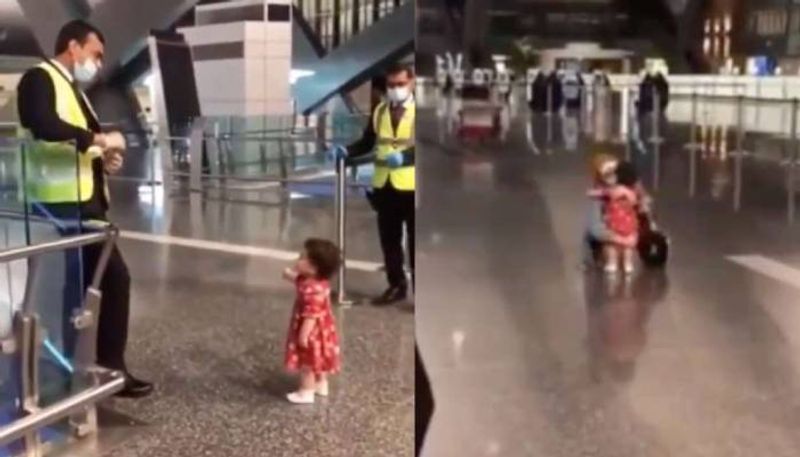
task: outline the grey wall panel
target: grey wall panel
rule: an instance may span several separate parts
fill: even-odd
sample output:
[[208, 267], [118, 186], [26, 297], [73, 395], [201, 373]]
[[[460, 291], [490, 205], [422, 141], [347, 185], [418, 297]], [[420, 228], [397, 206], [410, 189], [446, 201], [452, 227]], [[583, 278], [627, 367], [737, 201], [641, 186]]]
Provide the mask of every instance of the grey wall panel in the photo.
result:
[[228, 59], [240, 59], [244, 58], [244, 51], [245, 45], [242, 41], [238, 42], [219, 43], [204, 45], [200, 45], [192, 47], [193, 60], [196, 61], [221, 60]]

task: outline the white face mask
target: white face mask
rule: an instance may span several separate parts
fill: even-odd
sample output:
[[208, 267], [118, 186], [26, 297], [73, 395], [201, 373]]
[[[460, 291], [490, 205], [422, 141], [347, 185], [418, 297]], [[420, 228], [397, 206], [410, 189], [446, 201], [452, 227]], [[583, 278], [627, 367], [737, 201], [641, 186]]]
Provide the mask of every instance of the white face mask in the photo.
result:
[[74, 69], [74, 73], [75, 79], [79, 82], [86, 83], [90, 82], [94, 79], [98, 72], [99, 68], [96, 62], [92, 58], [87, 58], [81, 63], [76, 63]]
[[406, 101], [410, 96], [410, 92], [408, 87], [397, 87], [395, 88], [389, 88], [387, 91], [387, 96], [388, 100], [392, 103], [402, 103]]

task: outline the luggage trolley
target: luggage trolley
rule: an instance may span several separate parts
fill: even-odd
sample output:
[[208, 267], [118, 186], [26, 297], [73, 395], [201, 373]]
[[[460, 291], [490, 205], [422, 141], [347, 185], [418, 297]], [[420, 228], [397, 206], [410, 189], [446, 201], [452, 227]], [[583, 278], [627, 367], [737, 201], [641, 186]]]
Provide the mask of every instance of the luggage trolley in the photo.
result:
[[475, 140], [482, 141], [497, 138], [500, 132], [501, 112], [502, 107], [497, 102], [490, 86], [470, 84], [464, 86], [461, 92], [461, 108], [458, 114], [458, 123], [457, 136], [463, 140]]

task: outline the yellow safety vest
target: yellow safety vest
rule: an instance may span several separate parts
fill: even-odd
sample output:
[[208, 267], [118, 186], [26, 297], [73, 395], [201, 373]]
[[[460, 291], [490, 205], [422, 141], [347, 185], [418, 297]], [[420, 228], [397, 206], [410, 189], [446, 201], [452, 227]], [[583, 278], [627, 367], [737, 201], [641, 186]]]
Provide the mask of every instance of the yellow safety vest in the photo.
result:
[[[93, 160], [101, 156], [101, 149], [91, 146], [88, 151], [76, 152], [76, 146], [72, 143], [39, 141], [34, 139], [24, 151], [24, 179], [29, 201], [45, 203], [70, 203], [85, 202], [91, 199], [94, 191], [94, 182], [92, 164]], [[76, 91], [68, 80], [52, 63], [44, 62], [37, 66], [46, 71], [54, 85], [56, 113], [65, 122], [84, 129], [88, 129], [88, 121], [81, 108]], [[26, 138], [33, 138], [30, 132], [24, 131]], [[25, 103], [25, 100], [18, 100], [18, 103]]]
[[372, 120], [376, 137], [376, 153], [375, 167], [372, 184], [375, 189], [383, 188], [389, 180], [395, 189], [403, 191], [414, 191], [416, 186], [416, 175], [414, 165], [391, 169], [386, 166], [386, 159], [391, 153], [408, 149], [415, 145], [415, 104], [413, 100], [406, 103], [404, 113], [395, 131], [392, 125], [388, 104], [384, 102], [380, 103], [374, 111]]

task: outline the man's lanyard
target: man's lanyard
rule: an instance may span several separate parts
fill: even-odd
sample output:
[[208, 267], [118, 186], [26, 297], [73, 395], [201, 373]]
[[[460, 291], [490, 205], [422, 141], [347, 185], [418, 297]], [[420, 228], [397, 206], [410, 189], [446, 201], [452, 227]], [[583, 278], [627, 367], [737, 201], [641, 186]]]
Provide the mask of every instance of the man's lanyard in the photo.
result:
[[[384, 117], [387, 113], [390, 117], [390, 123], [392, 127], [393, 131], [393, 136], [396, 137], [399, 126], [402, 121], [407, 109], [406, 104], [413, 103], [413, 100], [407, 100], [394, 107], [390, 102], [385, 104], [383, 109], [379, 117]], [[394, 113], [397, 113], [397, 116], [395, 117]]]

